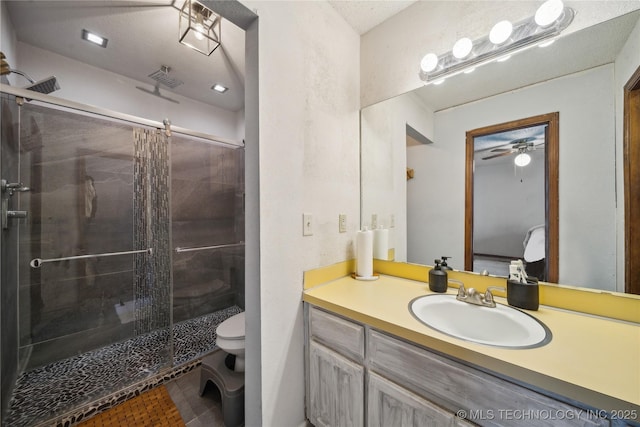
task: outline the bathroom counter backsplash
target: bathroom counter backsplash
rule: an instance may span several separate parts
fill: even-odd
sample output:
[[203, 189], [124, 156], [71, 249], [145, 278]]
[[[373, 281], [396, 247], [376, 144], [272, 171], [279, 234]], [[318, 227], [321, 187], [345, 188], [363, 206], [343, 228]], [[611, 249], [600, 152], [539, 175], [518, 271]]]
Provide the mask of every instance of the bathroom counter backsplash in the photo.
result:
[[[419, 322], [409, 311], [409, 302], [417, 297], [432, 293], [426, 282], [380, 274], [378, 281], [358, 281], [348, 275], [322, 283], [314, 282], [314, 287], [305, 287], [303, 301], [431, 349], [494, 372], [597, 408], [609, 411], [640, 409], [640, 324], [594, 316], [541, 305], [538, 311], [525, 311], [546, 324], [553, 334], [552, 340], [542, 347], [527, 349], [512, 349], [488, 346], [458, 339], [439, 332]], [[496, 303], [507, 304], [506, 298], [495, 296]], [[449, 288], [448, 293], [454, 294], [457, 289]]]

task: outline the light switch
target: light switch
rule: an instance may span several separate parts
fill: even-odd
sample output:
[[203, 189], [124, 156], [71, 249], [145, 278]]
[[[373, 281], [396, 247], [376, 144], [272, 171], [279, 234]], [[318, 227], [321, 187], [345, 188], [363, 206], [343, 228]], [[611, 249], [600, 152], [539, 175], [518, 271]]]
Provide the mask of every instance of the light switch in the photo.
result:
[[303, 236], [309, 236], [313, 235], [312, 220], [312, 214], [308, 213], [303, 213]]
[[346, 214], [339, 214], [339, 231], [340, 233], [344, 233], [347, 231]]

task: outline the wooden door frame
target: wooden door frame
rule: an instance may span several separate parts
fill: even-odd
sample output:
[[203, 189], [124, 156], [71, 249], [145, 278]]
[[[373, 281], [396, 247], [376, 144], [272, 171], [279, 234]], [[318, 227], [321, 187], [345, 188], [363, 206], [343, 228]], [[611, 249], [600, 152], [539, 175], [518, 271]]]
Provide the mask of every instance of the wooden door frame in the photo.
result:
[[465, 270], [473, 271], [473, 212], [474, 138], [480, 136], [539, 125], [548, 125], [547, 131], [548, 135], [545, 148], [545, 206], [547, 281], [557, 283], [559, 275], [558, 257], [559, 253], [559, 200], [558, 196], [559, 144], [559, 112], [547, 114], [526, 118], [472, 130], [466, 132], [465, 199]]
[[625, 258], [625, 293], [640, 294], [640, 242], [640, 203], [640, 77], [640, 68], [639, 66], [624, 87], [623, 152], [625, 216], [624, 222]]

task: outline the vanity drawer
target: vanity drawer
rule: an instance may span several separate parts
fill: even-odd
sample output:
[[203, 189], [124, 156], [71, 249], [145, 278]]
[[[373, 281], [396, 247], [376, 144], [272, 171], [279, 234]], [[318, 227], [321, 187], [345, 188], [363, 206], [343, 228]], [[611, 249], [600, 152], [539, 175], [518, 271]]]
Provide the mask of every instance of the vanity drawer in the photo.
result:
[[465, 411], [466, 419], [480, 425], [495, 426], [501, 425], [536, 426], [609, 426], [609, 420], [591, 416], [588, 412], [540, 394], [528, 389], [418, 347], [374, 330], [369, 330], [367, 349], [370, 369], [399, 384], [411, 391], [455, 413], [461, 410]]
[[364, 358], [364, 327], [338, 316], [326, 312], [310, 305], [309, 310], [309, 331], [310, 337], [324, 344], [337, 352], [358, 362], [362, 362]]

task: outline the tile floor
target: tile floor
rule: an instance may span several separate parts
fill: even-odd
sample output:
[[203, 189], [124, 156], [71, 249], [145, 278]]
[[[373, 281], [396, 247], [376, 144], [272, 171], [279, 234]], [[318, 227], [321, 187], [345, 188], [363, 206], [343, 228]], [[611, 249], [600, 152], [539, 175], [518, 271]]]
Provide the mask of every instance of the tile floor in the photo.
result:
[[203, 396], [199, 396], [199, 385], [201, 368], [199, 365], [197, 368], [167, 383], [166, 386], [187, 427], [224, 427], [221, 406], [220, 394], [216, 387], [212, 385], [208, 385]]

